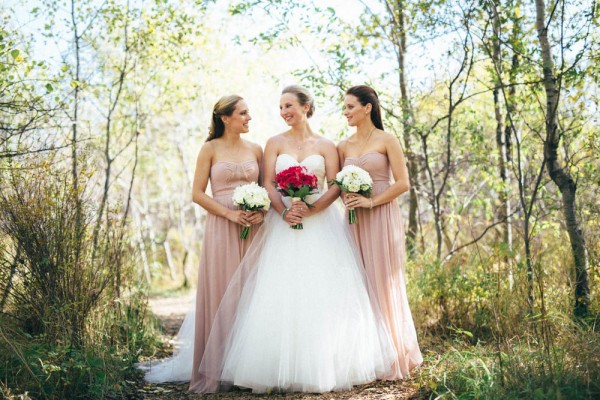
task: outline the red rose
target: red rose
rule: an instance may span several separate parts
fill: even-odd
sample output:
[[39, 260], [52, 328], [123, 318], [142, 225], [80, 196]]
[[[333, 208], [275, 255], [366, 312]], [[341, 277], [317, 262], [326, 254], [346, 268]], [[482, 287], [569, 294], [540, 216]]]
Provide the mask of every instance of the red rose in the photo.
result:
[[294, 194], [301, 191], [301, 198], [314, 191], [318, 186], [318, 179], [316, 175], [302, 166], [292, 166], [280, 172], [276, 175], [275, 181], [278, 191], [284, 195], [295, 197]]

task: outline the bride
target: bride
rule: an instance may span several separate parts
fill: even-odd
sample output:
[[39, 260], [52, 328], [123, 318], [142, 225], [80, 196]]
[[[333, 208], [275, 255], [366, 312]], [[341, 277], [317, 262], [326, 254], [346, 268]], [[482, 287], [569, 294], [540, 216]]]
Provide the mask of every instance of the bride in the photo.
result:
[[[315, 110], [310, 92], [299, 86], [290, 86], [284, 89], [280, 101], [280, 114], [290, 129], [270, 139], [266, 145], [264, 157], [264, 181], [271, 198], [271, 209], [225, 293], [215, 319], [198, 372], [199, 381], [190, 386], [190, 390], [198, 393], [214, 392], [230, 385], [251, 388], [254, 392], [283, 391], [323, 392], [349, 389], [354, 385], [366, 383], [387, 375], [396, 358], [395, 350], [376, 305], [371, 301], [362, 266], [350, 232], [339, 211], [330, 206], [339, 195], [339, 189], [334, 185], [324, 192], [325, 182], [334, 178], [339, 169], [337, 150], [333, 142], [314, 133], [307, 122]], [[291, 166], [302, 165], [316, 174], [319, 180], [319, 193], [307, 197], [310, 208], [301, 202], [292, 204], [288, 197], [281, 197], [274, 187], [275, 174]], [[296, 223], [303, 223], [304, 230], [290, 229]]]

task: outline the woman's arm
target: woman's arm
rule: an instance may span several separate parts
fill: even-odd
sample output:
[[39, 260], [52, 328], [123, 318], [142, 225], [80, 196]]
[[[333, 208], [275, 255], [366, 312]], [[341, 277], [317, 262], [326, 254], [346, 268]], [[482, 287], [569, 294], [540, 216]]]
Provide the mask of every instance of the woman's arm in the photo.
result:
[[[321, 141], [320, 150], [325, 160], [326, 178], [327, 182], [333, 180], [340, 169], [339, 158], [337, 149], [335, 145], [332, 141], [323, 138]], [[328, 189], [309, 209], [305, 211], [304, 216], [315, 214], [329, 207], [340, 195], [340, 188], [336, 185], [328, 185]]]
[[339, 161], [339, 167], [340, 171], [343, 167], [345, 162], [345, 157], [346, 139], [344, 139], [338, 143], [337, 148], [338, 155]]
[[246, 218], [246, 213], [241, 210], [232, 210], [220, 204], [207, 194], [206, 191], [210, 175], [210, 171], [214, 154], [213, 146], [209, 142], [204, 144], [199, 153], [197, 159], [195, 172], [192, 191], [192, 200], [196, 203], [212, 214], [226, 218], [231, 221], [245, 226], [250, 223]]
[[[343, 169], [345, 161], [346, 155], [346, 146], [347, 142], [346, 139], [342, 141], [337, 145], [337, 149], [339, 160], [339, 166], [340, 170]], [[346, 198], [346, 193], [344, 192], [340, 189], [340, 196], [344, 202], [345, 204]]]
[[395, 136], [386, 133], [386, 137], [385, 142], [387, 155], [395, 182], [383, 192], [372, 198], [374, 206], [385, 204], [392, 201], [410, 189], [409, 177], [405, 159], [402, 149], [398, 140]]
[[[259, 174], [257, 183], [262, 186], [263, 178], [263, 165], [262, 167], [263, 159], [263, 151], [261, 146], [255, 143], [249, 142], [251, 144], [253, 153], [256, 159], [256, 161], [259, 167]], [[248, 222], [252, 224], [258, 224], [263, 222], [266, 211], [263, 209], [256, 211], [246, 211], [246, 217]]]
[[261, 146], [257, 144], [253, 144], [253, 148], [257, 163], [258, 163], [259, 169], [259, 174], [258, 181], [257, 183], [261, 186], [263, 186], [263, 150]]
[[271, 208], [275, 210], [289, 225], [295, 225], [302, 222], [302, 219], [300, 213], [288, 211], [284, 212], [287, 209], [283, 203], [280, 195], [275, 186], [275, 170], [277, 157], [279, 154], [281, 143], [281, 138], [279, 135], [269, 139], [265, 147], [263, 168], [264, 180], [264, 186], [268, 191], [271, 202]]
[[266, 144], [263, 159], [263, 180], [264, 186], [268, 191], [271, 202], [271, 208], [275, 210], [280, 215], [286, 207], [283, 203], [280, 195], [275, 186], [275, 166], [277, 157], [279, 150], [278, 135], [269, 139]]
[[394, 200], [399, 196], [410, 189], [409, 177], [403, 152], [399, 142], [397, 138], [391, 134], [385, 133], [385, 137], [384, 142], [386, 151], [393, 177], [395, 182], [391, 185], [383, 192], [370, 198], [365, 197], [357, 194], [347, 194], [346, 206], [350, 208], [362, 207], [365, 208], [370, 208], [390, 202]]

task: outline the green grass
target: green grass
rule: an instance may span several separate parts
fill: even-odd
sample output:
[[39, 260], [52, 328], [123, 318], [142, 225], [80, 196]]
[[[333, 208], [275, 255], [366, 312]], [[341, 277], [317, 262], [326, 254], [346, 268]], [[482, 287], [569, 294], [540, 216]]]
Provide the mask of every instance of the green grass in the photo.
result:
[[474, 345], [460, 334], [444, 338], [428, 336], [421, 340], [425, 362], [419, 373], [419, 381], [422, 387], [431, 390], [430, 398], [435, 399], [591, 399], [600, 398], [600, 336], [593, 326], [583, 326], [575, 327], [571, 324], [566, 324], [553, 328], [554, 334], [551, 348], [537, 340], [535, 334], [516, 336], [504, 340], [499, 343], [490, 338], [489, 342], [479, 341]]

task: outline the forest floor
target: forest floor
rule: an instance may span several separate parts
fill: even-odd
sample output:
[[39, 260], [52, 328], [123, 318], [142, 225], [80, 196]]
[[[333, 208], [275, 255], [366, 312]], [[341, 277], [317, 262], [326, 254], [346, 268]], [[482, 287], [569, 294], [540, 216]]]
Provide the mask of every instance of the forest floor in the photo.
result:
[[[410, 379], [399, 381], [379, 381], [355, 387], [351, 391], [314, 394], [308, 393], [290, 393], [254, 394], [248, 391], [238, 389], [223, 393], [203, 395], [188, 393], [188, 383], [178, 384], [171, 383], [159, 384], [147, 384], [142, 381], [137, 383], [136, 399], [163, 400], [188, 399], [221, 399], [228, 400], [273, 399], [293, 399], [297, 400], [322, 399], [406, 399], [416, 400], [428, 398], [428, 393], [421, 388], [416, 377], [417, 373]], [[187, 296], [178, 296], [165, 298], [154, 298], [149, 301], [151, 309], [160, 320], [163, 325], [166, 337], [164, 342], [169, 344], [169, 339], [175, 336], [183, 320], [185, 313], [193, 297]], [[156, 353], [158, 357], [168, 356], [171, 349], [167, 347]]]

